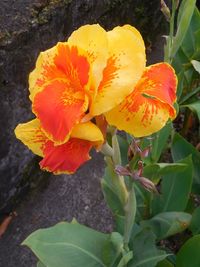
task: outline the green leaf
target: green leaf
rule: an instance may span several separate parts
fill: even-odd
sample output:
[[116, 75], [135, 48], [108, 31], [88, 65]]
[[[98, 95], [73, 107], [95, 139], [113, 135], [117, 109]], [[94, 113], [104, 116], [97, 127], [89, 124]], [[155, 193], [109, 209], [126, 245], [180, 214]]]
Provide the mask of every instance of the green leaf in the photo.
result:
[[191, 60], [191, 62], [195, 70], [200, 74], [200, 62], [196, 60]]
[[144, 221], [141, 222], [141, 226], [144, 228], [149, 228], [153, 231], [157, 238], [159, 240], [181, 232], [187, 228], [190, 224], [192, 216], [190, 214], [182, 212], [164, 212], [159, 214], [148, 220]]
[[196, 113], [198, 117], [198, 118], [200, 122], [200, 100], [196, 101], [195, 102], [183, 105], [180, 106], [183, 107], [188, 107], [191, 111]]
[[125, 211], [124, 208], [126, 204], [127, 200], [127, 193], [124, 182], [123, 177], [116, 174], [114, 170], [114, 166], [110, 158], [107, 158], [107, 166], [105, 169], [105, 173], [103, 178], [101, 181], [102, 188], [104, 196], [104, 197], [114, 216], [115, 220], [116, 231], [121, 232], [119, 233], [123, 234], [122, 229], [123, 228]]
[[150, 179], [155, 183], [158, 183], [162, 175], [172, 174], [176, 172], [180, 172], [188, 165], [184, 163], [154, 163], [156, 164], [151, 164], [144, 167], [143, 174], [146, 177]]
[[200, 92], [200, 87], [198, 87], [192, 90], [192, 91], [182, 98], [180, 102], [178, 103], [180, 104], [184, 104], [184, 102], [188, 101], [188, 100], [196, 95]]
[[117, 266], [118, 267], [122, 267], [127, 266], [127, 264], [133, 257], [133, 252], [131, 251], [127, 252], [129, 253], [124, 254], [119, 263]]
[[[178, 99], [182, 104], [185, 100], [182, 98], [187, 98], [187, 94], [193, 93], [194, 88], [194, 81], [198, 82], [199, 78], [199, 74], [194, 68], [191, 63], [191, 60], [195, 60], [199, 61], [200, 55], [200, 32], [199, 28], [200, 22], [200, 14], [197, 8], [195, 8], [187, 32], [181, 45], [176, 54], [173, 58], [172, 64], [175, 69], [178, 76], [178, 84], [177, 93]], [[186, 1], [189, 3], [190, 1], [185, 0], [181, 2], [181, 6], [179, 10], [179, 14], [178, 19], [184, 14], [184, 8]], [[183, 97], [182, 95], [183, 92]]]
[[114, 190], [109, 186], [105, 180], [102, 180], [101, 183], [102, 188], [104, 196], [105, 199], [108, 205], [112, 211], [114, 215], [119, 215], [123, 216], [124, 214], [124, 208], [121, 202], [121, 201]]
[[150, 231], [146, 229], [143, 229], [140, 233], [135, 236], [132, 246], [133, 254], [133, 258], [129, 264], [128, 263], [128, 267], [153, 267], [160, 261], [167, 257], [167, 256], [166, 252], [161, 250], [156, 247], [155, 240], [155, 235]]
[[179, 164], [183, 164], [182, 165], [180, 169], [180, 165], [176, 165], [179, 166], [178, 172], [174, 167], [174, 172], [163, 173], [161, 183], [161, 194], [154, 197], [152, 204], [152, 211], [154, 215], [160, 213], [160, 212], [171, 211], [184, 211], [187, 205], [189, 199], [190, 191], [191, 193], [193, 171], [192, 160], [191, 156], [190, 156], [173, 165]]
[[113, 266], [118, 260], [119, 262], [119, 256], [120, 256], [124, 253], [123, 242], [123, 238], [119, 233], [115, 232], [114, 232], [112, 233], [111, 234], [109, 240], [111, 242], [107, 242], [105, 246], [104, 247], [102, 257], [106, 266]]
[[174, 265], [167, 260], [166, 259], [162, 261], [157, 264], [156, 267], [174, 267]]
[[151, 147], [152, 147], [148, 158], [144, 159], [144, 160], [147, 164], [150, 163], [156, 163], [159, 159], [162, 153], [166, 146], [168, 138], [169, 138], [172, 129], [172, 125], [173, 124], [169, 123], [164, 127], [160, 130], [160, 131], [153, 135], [152, 134], [152, 139], [150, 142]]
[[109, 235], [101, 233], [77, 223], [71, 223], [63, 222], [47, 229], [42, 229], [38, 230], [30, 235], [23, 243], [31, 249], [43, 264], [49, 267], [58, 267], [76, 266], [99, 267], [106, 267], [106, 266], [102, 258], [104, 248], [109, 241], [110, 243]]
[[173, 138], [171, 150], [173, 159], [175, 162], [184, 158], [190, 155], [192, 155], [192, 161], [194, 169], [193, 179], [194, 183], [193, 188], [193, 192], [200, 193], [200, 167], [199, 169], [200, 163], [200, 154], [194, 146], [185, 140], [182, 136], [177, 133], [175, 133]]
[[137, 203], [136, 220], [138, 222], [144, 219], [149, 217], [149, 207], [150, 203], [151, 193], [147, 191], [139, 184], [137, 184], [135, 183], [134, 185], [136, 197]]
[[199, 267], [200, 265], [200, 235], [197, 235], [191, 238], [182, 246], [177, 255], [176, 266], [177, 267]]
[[171, 53], [172, 57], [174, 57], [179, 48], [183, 41], [186, 34], [195, 8], [196, 0], [191, 0], [189, 1], [184, 1], [184, 5], [182, 9], [181, 7], [181, 12], [179, 16], [179, 22], [177, 31], [173, 41], [173, 44]]
[[200, 233], [200, 207], [197, 207], [194, 211], [192, 215], [192, 219], [191, 224], [189, 228], [192, 232], [194, 236], [195, 235]]
[[128, 159], [127, 155], [129, 144], [126, 139], [121, 136], [118, 135], [117, 137], [120, 149], [121, 156], [122, 166], [126, 166], [124, 165], [128, 164]]
[[46, 267], [43, 263], [39, 262], [37, 263], [37, 267]]

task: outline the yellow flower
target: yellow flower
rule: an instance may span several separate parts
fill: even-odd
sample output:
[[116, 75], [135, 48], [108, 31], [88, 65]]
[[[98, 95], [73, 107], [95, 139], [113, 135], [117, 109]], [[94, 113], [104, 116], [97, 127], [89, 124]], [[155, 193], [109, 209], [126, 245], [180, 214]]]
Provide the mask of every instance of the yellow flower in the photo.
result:
[[[44, 158], [40, 163], [41, 168], [56, 173], [74, 173], [89, 157], [89, 152], [92, 147], [97, 147], [103, 143], [105, 134], [105, 123], [102, 119], [102, 113], [109, 123], [136, 136], [148, 135], [162, 128], [168, 119], [174, 117], [176, 113], [173, 104], [176, 98], [176, 78], [173, 70], [168, 64], [162, 63], [145, 68], [146, 59], [144, 42], [140, 34], [134, 27], [128, 25], [117, 27], [107, 33], [100, 25], [84, 25], [72, 33], [67, 42], [60, 42], [48, 50], [41, 53], [37, 59], [36, 66], [29, 76], [29, 82], [30, 98], [32, 102], [32, 109], [36, 119], [24, 124], [19, 124], [15, 130], [16, 136], [36, 154]], [[97, 118], [103, 130], [103, 135], [99, 128], [89, 120], [93, 117]]]
[[100, 25], [86, 25], [71, 34], [67, 42], [59, 43], [52, 48], [40, 54], [36, 63], [36, 67], [30, 75], [29, 81], [30, 95], [33, 111], [40, 122], [43, 130], [50, 140], [57, 144], [62, 144], [67, 141], [74, 126], [81, 122], [84, 116], [89, 113], [90, 117], [102, 114], [110, 110], [123, 101], [124, 99], [132, 90], [141, 76], [145, 66], [145, 49], [143, 40], [139, 32], [133, 27], [127, 26], [115, 28], [111, 31], [106, 32]]

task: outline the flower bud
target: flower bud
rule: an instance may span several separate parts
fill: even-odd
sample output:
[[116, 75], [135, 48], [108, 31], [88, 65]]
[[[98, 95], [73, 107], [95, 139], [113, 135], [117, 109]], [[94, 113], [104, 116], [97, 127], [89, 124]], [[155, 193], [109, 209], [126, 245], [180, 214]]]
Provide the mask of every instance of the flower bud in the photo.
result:
[[115, 171], [118, 175], [127, 176], [131, 176], [132, 175], [129, 169], [125, 167], [118, 165], [115, 167]]
[[168, 22], [170, 21], [170, 17], [171, 17], [170, 11], [168, 7], [164, 1], [165, 0], [161, 0], [161, 10], [165, 17]]
[[139, 177], [138, 181], [140, 182], [140, 183], [147, 191], [152, 192], [158, 193], [157, 189], [156, 188], [156, 187], [153, 182], [148, 179], [144, 177]]

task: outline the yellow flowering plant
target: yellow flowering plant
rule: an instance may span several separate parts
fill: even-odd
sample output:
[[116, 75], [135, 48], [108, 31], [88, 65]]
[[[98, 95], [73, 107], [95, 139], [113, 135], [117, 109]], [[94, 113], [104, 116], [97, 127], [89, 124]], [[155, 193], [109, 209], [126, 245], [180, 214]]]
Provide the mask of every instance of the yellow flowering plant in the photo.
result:
[[[70, 223], [62, 222], [50, 228], [36, 231], [27, 238], [23, 244], [29, 246], [39, 259], [38, 267], [84, 267], [121, 267], [125, 266], [134, 267], [174, 266], [173, 261], [165, 247], [159, 248], [158, 242], [170, 236], [183, 231], [190, 225], [191, 215], [185, 211], [191, 189], [192, 179], [191, 157], [187, 157], [177, 162], [167, 164], [157, 163], [172, 130], [172, 121], [177, 117], [177, 78], [174, 68], [170, 65], [173, 48], [173, 33], [171, 32], [167, 41], [166, 62], [162, 62], [146, 67], [145, 45], [140, 32], [134, 27], [130, 25], [119, 26], [109, 31], [105, 31], [99, 24], [85, 25], [74, 31], [66, 42], [60, 42], [46, 51], [40, 53], [35, 66], [29, 77], [29, 87], [32, 110], [35, 116], [33, 120], [18, 125], [15, 130], [16, 137], [22, 141], [33, 152], [41, 157], [40, 165], [41, 169], [57, 174], [72, 174], [90, 158], [90, 152], [93, 147], [104, 155], [106, 164], [105, 174], [101, 183], [105, 199], [112, 212], [115, 225], [115, 231], [108, 234], [101, 233], [80, 224], [75, 219]], [[172, 27], [176, 7], [174, 2], [171, 16], [168, 8], [169, 21]], [[176, 203], [173, 195], [180, 186], [182, 191]], [[179, 174], [184, 176], [182, 186], [179, 182]], [[176, 154], [177, 150], [174, 144], [172, 153]]]
[[176, 77], [173, 69], [168, 63], [159, 63], [146, 68], [145, 46], [141, 35], [135, 28], [129, 25], [115, 28], [107, 33], [100, 25], [84, 25], [71, 34], [67, 42], [59, 43], [52, 48], [40, 54], [37, 60], [35, 69], [30, 73], [29, 80], [30, 99], [32, 103], [32, 110], [36, 118], [30, 122], [18, 125], [15, 131], [17, 137], [35, 153], [44, 158], [40, 163], [41, 168], [57, 174], [64, 173], [72, 173], [89, 158], [88, 153], [93, 146], [99, 148], [105, 142], [102, 131], [94, 121], [97, 116], [104, 116], [108, 124], [125, 131], [136, 137], [147, 136], [161, 129], [169, 119], [175, 118], [176, 112], [173, 105], [176, 100]]

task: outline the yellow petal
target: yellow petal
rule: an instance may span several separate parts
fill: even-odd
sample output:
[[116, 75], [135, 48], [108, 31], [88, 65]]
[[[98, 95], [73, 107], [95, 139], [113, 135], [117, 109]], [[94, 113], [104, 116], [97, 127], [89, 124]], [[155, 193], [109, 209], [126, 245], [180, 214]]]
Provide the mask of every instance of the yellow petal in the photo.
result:
[[87, 122], [85, 123], [81, 123], [76, 125], [73, 129], [71, 133], [71, 138], [76, 138], [86, 140], [93, 142], [103, 142], [104, 140], [102, 133], [98, 127], [94, 124], [91, 122]]
[[94, 101], [91, 106], [90, 111], [91, 115], [97, 115], [101, 114], [110, 110], [116, 106], [123, 101], [126, 96], [132, 91], [137, 82], [140, 78], [144, 70], [146, 62], [145, 49], [144, 43], [142, 38], [138, 31], [134, 28], [130, 26], [126, 27], [117, 27], [107, 33], [109, 45], [109, 56], [107, 61], [107, 65], [104, 70], [103, 74], [103, 78], [99, 86], [97, 95]]
[[46, 69], [47, 68], [52, 65], [54, 65], [54, 63], [53, 61], [56, 54], [57, 50], [56, 46], [53, 47], [45, 51], [40, 53], [37, 59], [35, 69], [30, 73], [29, 78], [29, 82], [30, 100], [32, 101], [36, 93], [40, 92], [42, 89], [42, 85], [48, 80], [44, 80], [45, 75], [44, 77], [45, 72], [44, 65]]
[[[141, 102], [138, 107], [136, 112], [132, 113], [122, 105], [120, 105], [109, 112], [105, 114], [107, 120], [109, 124], [115, 126], [120, 130], [124, 130], [128, 133], [132, 134], [135, 137], [141, 137], [150, 135], [160, 130], [165, 125], [169, 118], [169, 110], [168, 105], [164, 104], [164, 103], [152, 100], [144, 100], [142, 104]], [[132, 102], [133, 105], [138, 105], [137, 100]]]
[[102, 72], [106, 64], [108, 56], [108, 44], [106, 31], [99, 25], [97, 24], [93, 24], [95, 25], [85, 25], [81, 27], [72, 33], [68, 40], [68, 43], [82, 49], [86, 52], [90, 62], [91, 66], [92, 77], [90, 78], [92, 79], [91, 84], [91, 92], [92, 90], [95, 95], [96, 89], [97, 89], [99, 84], [102, 79]]
[[40, 124], [38, 119], [34, 119], [26, 123], [20, 124], [16, 127], [15, 132], [16, 137], [26, 145], [33, 153], [42, 157], [43, 157], [43, 147], [47, 141], [47, 139], [43, 132], [41, 131]]

